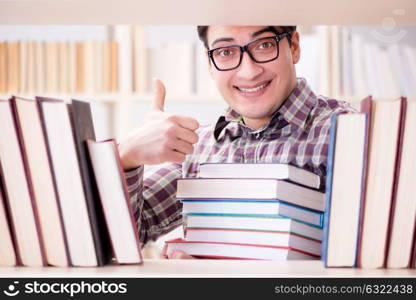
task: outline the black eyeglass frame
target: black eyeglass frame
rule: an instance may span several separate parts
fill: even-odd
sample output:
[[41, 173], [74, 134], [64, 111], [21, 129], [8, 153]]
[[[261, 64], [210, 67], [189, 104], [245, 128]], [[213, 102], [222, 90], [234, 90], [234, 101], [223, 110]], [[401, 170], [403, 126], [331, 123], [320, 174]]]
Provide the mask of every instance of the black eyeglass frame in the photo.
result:
[[[228, 71], [236, 69], [240, 66], [244, 52], [247, 52], [250, 57], [254, 62], [259, 63], [266, 63], [274, 60], [278, 58], [279, 56], [279, 42], [285, 38], [286, 37], [290, 37], [292, 32], [290, 30], [289, 32], [285, 32], [274, 36], [264, 37], [254, 40], [243, 46], [237, 45], [232, 45], [214, 48], [207, 51], [210, 59], [218, 71]], [[276, 40], [277, 44], [277, 52], [276, 57], [269, 59], [265, 61], [260, 61], [256, 60], [249, 50], [249, 45], [264, 39], [270, 39], [268, 38], [273, 38]], [[240, 56], [238, 64], [235, 67], [231, 68], [222, 69], [218, 67], [213, 56], [213, 52], [219, 49], [233, 48], [237, 46], [240, 50]]]

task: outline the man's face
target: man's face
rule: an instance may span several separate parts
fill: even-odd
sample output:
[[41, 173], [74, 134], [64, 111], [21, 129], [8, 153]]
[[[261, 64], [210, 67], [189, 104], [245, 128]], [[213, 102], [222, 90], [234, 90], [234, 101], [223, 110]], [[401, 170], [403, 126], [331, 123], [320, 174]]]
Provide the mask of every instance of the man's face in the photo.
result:
[[[255, 63], [245, 51], [240, 65], [237, 69], [226, 71], [218, 71], [212, 63], [209, 64], [209, 70], [221, 94], [231, 108], [243, 116], [247, 126], [255, 129], [259, 128], [269, 121], [272, 115], [279, 107], [296, 85], [296, 74], [294, 66], [299, 59], [300, 54], [298, 33], [296, 32], [292, 37], [292, 46], [290, 46], [287, 37], [279, 42], [279, 55], [277, 59], [266, 63]], [[207, 37], [209, 49], [232, 45], [244, 45], [258, 38], [275, 36], [273, 32], [269, 31], [256, 34], [268, 26], [209, 26]], [[218, 41], [226, 37], [227, 41]]]

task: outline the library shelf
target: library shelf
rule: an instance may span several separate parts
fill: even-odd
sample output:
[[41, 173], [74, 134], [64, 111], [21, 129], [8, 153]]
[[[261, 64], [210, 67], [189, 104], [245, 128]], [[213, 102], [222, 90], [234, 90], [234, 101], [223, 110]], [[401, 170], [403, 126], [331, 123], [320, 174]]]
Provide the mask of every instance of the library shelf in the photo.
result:
[[45, 267], [34, 268], [30, 267], [0, 267], [0, 277], [11, 277], [15, 278], [30, 277], [118, 277], [229, 277], [262, 277], [266, 278], [277, 277], [395, 277], [416, 277], [416, 269], [370, 269], [348, 268], [325, 268], [322, 261], [318, 260], [314, 261], [265, 261], [243, 260], [212, 260], [206, 259], [192, 260], [146, 259], [142, 265], [109, 265], [101, 267], [91, 268], [67, 268]]

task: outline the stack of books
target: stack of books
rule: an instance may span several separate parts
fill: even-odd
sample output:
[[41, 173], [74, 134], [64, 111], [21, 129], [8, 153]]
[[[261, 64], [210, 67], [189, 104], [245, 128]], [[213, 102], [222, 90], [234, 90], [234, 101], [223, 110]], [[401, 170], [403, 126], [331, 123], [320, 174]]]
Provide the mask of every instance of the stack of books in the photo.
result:
[[318, 190], [321, 185], [320, 176], [291, 165], [267, 163], [253, 164], [207, 163], [200, 165], [200, 178], [180, 178], [177, 183], [177, 198], [182, 201], [185, 224], [185, 238], [167, 241], [164, 250], [165, 255], [172, 250], [181, 250], [191, 255], [203, 257], [237, 259], [281, 260], [298, 259], [318, 259], [321, 255], [321, 249], [324, 203], [324, 194]]
[[62, 267], [73, 266], [98, 266], [110, 263], [113, 256], [118, 263], [141, 263], [142, 259], [136, 224], [133, 219], [124, 176], [121, 170], [117, 146], [114, 140], [96, 142], [89, 102], [73, 100], [69, 103], [55, 99], [46, 98], [26, 99], [15, 96], [8, 100], [0, 100], [0, 265], [44, 266], [49, 265]]

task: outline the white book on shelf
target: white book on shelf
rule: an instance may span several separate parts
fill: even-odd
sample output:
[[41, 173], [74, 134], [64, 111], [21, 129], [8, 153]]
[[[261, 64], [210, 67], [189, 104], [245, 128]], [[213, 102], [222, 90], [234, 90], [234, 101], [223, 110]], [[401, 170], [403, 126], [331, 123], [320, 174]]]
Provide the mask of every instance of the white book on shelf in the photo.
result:
[[359, 98], [362, 98], [369, 94], [368, 84], [368, 80], [365, 72], [364, 53], [363, 45], [364, 41], [360, 35], [356, 34], [351, 34], [352, 62], [352, 68], [353, 80], [352, 84], [353, 88], [353, 95]]
[[27, 61], [27, 80], [28, 80], [27, 84], [27, 88], [26, 93], [31, 94], [35, 92], [35, 42], [33, 41], [29, 41], [27, 50], [28, 54]]
[[330, 60], [331, 54], [330, 35], [330, 31], [328, 26], [319, 26], [317, 29], [320, 42], [320, 50], [321, 56], [327, 59], [320, 59], [319, 64], [319, 71], [318, 71], [320, 78], [319, 82], [319, 86], [318, 93], [326, 95], [330, 95], [331, 91], [331, 67]]
[[353, 79], [352, 56], [352, 52], [351, 33], [348, 27], [342, 26], [340, 30], [342, 35], [341, 40], [341, 50], [342, 54], [341, 67], [342, 71], [341, 88], [342, 94], [350, 96], [354, 95], [353, 86]]
[[35, 77], [34, 75], [35, 83], [35, 89], [37, 93], [44, 93], [45, 91], [46, 73], [45, 75], [46, 68], [45, 63], [46, 65], [45, 58], [45, 43], [41, 41], [36, 41], [35, 44], [35, 71], [34, 69]]
[[76, 91], [77, 79], [76, 80], [77, 73], [76, 69], [77, 67], [76, 46], [75, 42], [71, 41], [68, 46], [68, 88], [70, 93], [75, 93]]
[[46, 65], [46, 83], [45, 81], [46, 89], [46, 93], [54, 94], [58, 92], [59, 80], [60, 76], [58, 64], [58, 46], [56, 42], [46, 42], [46, 53], [45, 57]]
[[393, 73], [396, 78], [398, 78], [399, 86], [399, 90], [402, 96], [410, 97], [414, 92], [415, 86], [415, 82], [411, 80], [411, 71], [409, 67], [409, 63], [404, 55], [400, 45], [394, 44], [387, 47], [387, 48], [392, 64]]
[[84, 73], [84, 92], [88, 93], [92, 93], [95, 91], [94, 88], [94, 83], [96, 79], [95, 75], [96, 76], [94, 68], [95, 60], [94, 46], [92, 41], [81, 42], [84, 45], [83, 50], [84, 51], [83, 56], [83, 61], [82, 61]]
[[145, 30], [143, 26], [133, 26], [133, 57], [134, 73], [133, 77], [134, 83], [134, 91], [137, 93], [143, 93], [147, 92], [147, 83], [148, 79], [147, 68], [147, 55], [146, 38], [146, 34]]
[[329, 74], [331, 87], [329, 96], [334, 97], [339, 97], [341, 92], [342, 68], [341, 70], [342, 56], [342, 46], [341, 42], [342, 34], [340, 26], [330, 26], [330, 68], [330, 72]]
[[380, 81], [379, 72], [376, 59], [378, 51], [378, 47], [372, 43], [365, 43], [363, 46], [363, 52], [360, 54], [364, 56], [364, 63], [365, 63], [364, 67], [366, 79], [367, 84], [368, 84], [366, 92], [379, 97], [383, 97], [382, 92], [380, 85], [381, 79]]
[[59, 79], [60, 77], [59, 84], [59, 93], [63, 93], [65, 94], [69, 93], [69, 51], [68, 46], [69, 46], [67, 42], [59, 42], [58, 45], [58, 65], [59, 65], [58, 69], [60, 74]]
[[401, 94], [399, 88], [398, 81], [398, 77], [395, 76], [393, 70], [393, 64], [388, 53], [385, 49], [380, 49], [375, 55], [380, 68], [381, 77], [381, 81], [379, 85], [382, 91], [381, 93], [383, 97], [390, 98], [395, 98], [400, 97]]
[[104, 70], [103, 65], [104, 61], [103, 56], [103, 51], [104, 43], [101, 41], [94, 41], [93, 44], [93, 51], [94, 55], [93, 57], [94, 79], [94, 92], [97, 93], [104, 93], [103, 84]]
[[26, 41], [21, 41], [19, 42], [20, 48], [20, 55], [19, 53], [20, 59], [19, 65], [20, 69], [20, 74], [19, 89], [19, 93], [27, 93], [28, 76], [27, 72], [28, 62], [28, 42]]
[[114, 27], [114, 39], [118, 44], [118, 86], [120, 94], [130, 94], [133, 90], [133, 78], [132, 49], [132, 37], [131, 26], [125, 25], [118, 25]]

